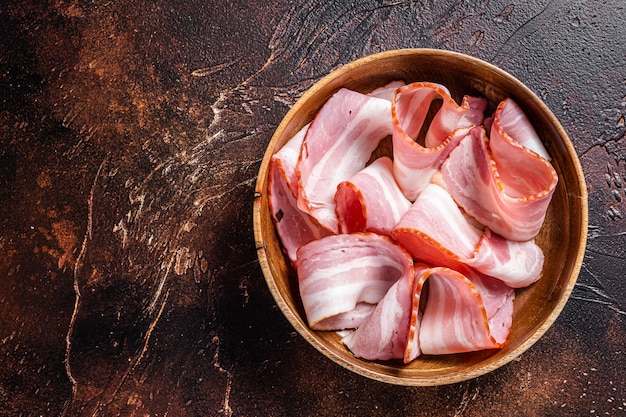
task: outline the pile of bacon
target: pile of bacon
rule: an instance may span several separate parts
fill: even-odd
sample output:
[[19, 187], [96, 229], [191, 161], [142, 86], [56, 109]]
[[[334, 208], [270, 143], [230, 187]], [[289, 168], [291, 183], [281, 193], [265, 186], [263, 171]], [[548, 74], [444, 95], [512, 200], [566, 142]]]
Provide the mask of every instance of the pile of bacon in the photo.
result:
[[[339, 331], [345, 346], [356, 356], [368, 360], [403, 359], [406, 364], [421, 354], [447, 354], [502, 347], [508, 337], [512, 320], [514, 289], [528, 286], [540, 278], [545, 255], [534, 240], [541, 227], [558, 180], [543, 144], [520, 107], [510, 99], [502, 100], [491, 117], [485, 117], [487, 102], [482, 98], [465, 96], [459, 106], [445, 86], [426, 82], [407, 84], [395, 82], [364, 95], [344, 88], [335, 93], [308, 124], [271, 158], [268, 189], [271, 214], [283, 248], [297, 272], [301, 298], [309, 326], [314, 330]], [[372, 161], [372, 153], [391, 135], [392, 157], [382, 156]], [[420, 300], [427, 279], [428, 291]]]

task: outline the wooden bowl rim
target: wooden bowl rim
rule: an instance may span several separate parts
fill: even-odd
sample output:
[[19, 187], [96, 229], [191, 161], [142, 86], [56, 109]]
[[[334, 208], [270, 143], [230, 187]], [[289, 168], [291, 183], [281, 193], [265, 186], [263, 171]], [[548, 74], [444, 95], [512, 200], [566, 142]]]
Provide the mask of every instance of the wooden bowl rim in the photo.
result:
[[[461, 382], [483, 375], [503, 366], [522, 354], [540, 339], [551, 326], [560, 314], [571, 294], [581, 269], [586, 248], [588, 225], [588, 196], [586, 183], [580, 160], [568, 135], [554, 114], [540, 98], [521, 81], [499, 67], [475, 57], [452, 51], [423, 48], [405, 48], [385, 51], [366, 56], [341, 66], [319, 80], [301, 96], [286, 114], [276, 129], [266, 149], [259, 171], [255, 187], [253, 214], [253, 227], [258, 258], [265, 279], [271, 294], [284, 315], [297, 332], [325, 356], [343, 367], [368, 378], [392, 384], [411, 386], [437, 386]], [[580, 238], [570, 275], [557, 303], [545, 321], [537, 328], [533, 334], [512, 351], [492, 362], [469, 370], [463, 375], [438, 375], [434, 377], [407, 378], [395, 375], [391, 372], [386, 373], [360, 367], [338, 355], [309, 334], [315, 332], [302, 323], [299, 318], [291, 309], [277, 286], [269, 264], [261, 222], [262, 199], [266, 182], [270, 158], [277, 151], [276, 146], [284, 131], [294, 117], [309, 99], [336, 79], [358, 67], [366, 65], [372, 62], [401, 56], [446, 57], [464, 61], [483, 68], [517, 86], [525, 97], [531, 100], [547, 118], [562, 140], [566, 150], [568, 162], [572, 164], [577, 177], [577, 183], [580, 193]], [[380, 368], [391, 368], [384, 365]]]

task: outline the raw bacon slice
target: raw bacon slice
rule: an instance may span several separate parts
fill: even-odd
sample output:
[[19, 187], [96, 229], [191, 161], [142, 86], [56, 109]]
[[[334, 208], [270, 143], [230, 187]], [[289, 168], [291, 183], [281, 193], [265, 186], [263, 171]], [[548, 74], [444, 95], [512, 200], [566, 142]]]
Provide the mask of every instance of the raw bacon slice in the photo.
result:
[[515, 142], [523, 147], [533, 151], [543, 158], [547, 160], [551, 159], [548, 153], [528, 118], [520, 107], [511, 98], [505, 98], [498, 106], [495, 112], [492, 127], [495, 128], [494, 134], [501, 136], [508, 142]]
[[392, 236], [410, 252], [414, 258], [439, 266], [446, 266], [457, 270], [467, 265], [482, 273], [495, 277], [514, 288], [524, 287], [538, 280], [543, 268], [544, 256], [541, 248], [532, 241], [519, 242], [507, 240], [486, 228], [479, 229], [460, 209], [446, 190], [435, 184], [430, 184], [420, 195], [392, 232]]
[[308, 124], [300, 131], [277, 153], [270, 160], [268, 180], [268, 198], [271, 216], [281, 241], [283, 249], [291, 261], [295, 261], [298, 248], [307, 243], [328, 235], [328, 231], [320, 226], [307, 214], [298, 209], [296, 200], [297, 182], [295, 168], [300, 149]]
[[448, 268], [437, 267], [429, 270], [429, 289], [428, 300], [422, 317], [419, 334], [419, 345], [422, 353], [434, 355], [466, 352], [486, 349], [501, 348], [505, 341], [497, 341], [492, 333], [487, 313], [480, 294], [476, 286], [465, 276], [461, 273]]
[[356, 304], [355, 309], [321, 320], [315, 325], [315, 329], [324, 331], [325, 330], [330, 331], [340, 329], [357, 329], [372, 313], [377, 305], [373, 304], [360, 302]]
[[297, 132], [272, 158], [281, 165], [282, 170], [288, 181], [289, 187], [295, 197], [298, 195], [298, 181], [296, 173], [296, 167], [300, 154], [303, 141], [310, 124], [310, 122]]
[[344, 233], [350, 233], [366, 231], [374, 232], [385, 235], [391, 235], [392, 230], [412, 204], [404, 196], [398, 187], [393, 176], [392, 160], [387, 157], [380, 157], [348, 180], [339, 184], [335, 198], [337, 215], [339, 223], [339, 232]]
[[421, 350], [419, 344], [419, 332], [422, 316], [422, 312], [420, 309], [421, 294], [426, 280], [429, 276], [428, 271], [430, 267], [424, 264], [416, 263], [414, 266], [415, 272], [414, 285], [412, 293], [411, 314], [409, 324], [409, 331], [407, 343], [404, 355], [404, 363], [409, 363], [421, 355]]
[[354, 310], [359, 303], [377, 304], [394, 283], [401, 279], [413, 279], [413, 261], [409, 253], [387, 237], [371, 233], [348, 234], [332, 235], [306, 244], [298, 250], [296, 264], [300, 294], [309, 325], [313, 330], [323, 320]]
[[[392, 104], [394, 173], [399, 185], [408, 199], [413, 202], [430, 181], [431, 176], [436, 172], [443, 161], [464, 135], [450, 135], [456, 129], [482, 124], [487, 103], [485, 99], [465, 96], [461, 107], [452, 99], [448, 90], [442, 85], [426, 82], [420, 82], [401, 87], [396, 90]], [[424, 146], [417, 142], [432, 103], [435, 99], [442, 99], [443, 103], [432, 120], [425, 136]]]
[[415, 258], [434, 265], [454, 267], [468, 259], [472, 258], [481, 238], [483, 231], [473, 226], [465, 217], [448, 192], [438, 185], [430, 183], [422, 192], [392, 232], [392, 237], [408, 250]]
[[380, 141], [391, 134], [391, 103], [387, 100], [368, 96], [344, 88], [340, 90], [328, 100], [312, 121], [303, 142], [297, 169], [299, 184], [298, 207], [312, 216], [324, 227], [335, 234], [338, 230], [334, 198], [338, 183], [346, 180], [364, 168], [372, 153], [376, 148]]
[[513, 307], [513, 303], [515, 296], [515, 290], [501, 280], [489, 276], [479, 272], [471, 268], [462, 267], [459, 271], [469, 279], [475, 286], [480, 296], [486, 313], [491, 334], [497, 343], [502, 344], [507, 340], [512, 322]]
[[[514, 290], [500, 281], [464, 267], [462, 272], [443, 267], [429, 267], [424, 264], [415, 264], [414, 286], [409, 286], [410, 282], [403, 280], [396, 282], [376, 307], [373, 313], [356, 330], [342, 339], [344, 343], [356, 357], [371, 360], [403, 359], [406, 364], [422, 354], [440, 354], [464, 352], [502, 347], [508, 337], [512, 321]], [[419, 307], [421, 295], [425, 282], [430, 279], [428, 298], [423, 315]]]
[[[510, 240], [523, 241], [532, 240], [538, 233], [544, 221], [547, 209], [557, 184], [558, 179], [555, 171], [547, 160], [498, 134], [498, 113], [496, 113], [491, 131], [491, 141], [487, 137], [483, 127], [472, 128], [469, 135], [461, 141], [441, 167], [441, 175], [437, 175], [434, 180], [445, 187], [459, 205], [470, 215], [496, 233]], [[498, 149], [498, 159], [490, 153], [489, 145], [492, 150]]]
[[522, 242], [508, 240], [494, 233], [490, 229], [486, 229], [474, 257], [466, 261], [466, 263], [483, 273], [497, 278], [514, 288], [523, 288], [537, 281], [541, 277], [544, 261], [544, 255], [542, 250], [533, 240]]
[[[409, 363], [422, 353], [421, 338], [427, 338], [432, 337], [427, 333], [433, 330], [427, 326], [435, 325], [432, 315], [427, 318], [432, 321], [422, 329], [423, 314], [419, 308], [420, 304], [421, 293], [425, 283], [430, 277], [451, 275], [457, 279], [462, 279], [465, 285], [469, 287], [473, 286], [475, 292], [472, 297], [467, 297], [466, 302], [474, 305], [460, 307], [456, 305], [454, 311], [458, 312], [466, 309], [470, 311], [484, 310], [488, 330], [492, 338], [499, 347], [507, 340], [512, 321], [514, 290], [501, 281], [477, 272], [468, 267], [461, 266], [459, 271], [441, 267], [432, 268], [422, 264], [415, 264], [415, 279], [409, 335], [404, 358], [404, 363]], [[451, 326], [454, 321], [456, 326], [462, 325], [467, 319], [445, 313], [441, 320]], [[440, 302], [450, 304], [450, 300], [437, 299], [441, 294], [431, 296], [430, 289], [426, 306], [432, 302], [436, 303]], [[433, 353], [428, 344], [433, 340], [428, 340], [426, 349], [423, 353]], [[449, 343], [448, 337], [436, 333], [436, 336]], [[435, 311], [436, 307], [430, 307], [430, 315]], [[454, 341], [451, 346], [457, 346], [458, 341]], [[488, 343], [487, 347], [495, 347]], [[437, 288], [437, 283], [428, 285], [433, 285]], [[442, 322], [440, 327], [445, 328]], [[422, 336], [423, 331], [426, 335]]]
[[355, 356], [369, 360], [387, 360], [397, 358], [403, 358], [405, 354], [409, 332], [409, 321], [411, 313], [413, 274], [404, 274], [389, 290], [378, 304], [372, 314], [353, 332], [341, 340]]

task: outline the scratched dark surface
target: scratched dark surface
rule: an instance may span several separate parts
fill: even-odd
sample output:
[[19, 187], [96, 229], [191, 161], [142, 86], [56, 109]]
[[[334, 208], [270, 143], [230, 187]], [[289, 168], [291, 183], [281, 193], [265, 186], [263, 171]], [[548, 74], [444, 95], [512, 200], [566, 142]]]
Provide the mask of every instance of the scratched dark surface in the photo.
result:
[[[626, 4], [622, 1], [343, 1], [100, 1], [9, 1], [0, 6], [0, 416], [339, 416], [509, 416], [626, 415], [626, 125]], [[295, 333], [277, 308], [265, 284], [256, 256], [252, 228], [253, 187], [264, 150], [277, 124], [297, 98], [318, 79], [339, 66], [367, 54], [404, 47], [429, 47], [458, 51], [492, 62], [521, 79], [548, 104], [571, 136], [586, 175], [590, 199], [588, 248], [579, 280], [561, 316], [540, 341], [517, 360], [492, 373], [464, 383], [430, 388], [387, 386], [353, 374], [324, 358]]]

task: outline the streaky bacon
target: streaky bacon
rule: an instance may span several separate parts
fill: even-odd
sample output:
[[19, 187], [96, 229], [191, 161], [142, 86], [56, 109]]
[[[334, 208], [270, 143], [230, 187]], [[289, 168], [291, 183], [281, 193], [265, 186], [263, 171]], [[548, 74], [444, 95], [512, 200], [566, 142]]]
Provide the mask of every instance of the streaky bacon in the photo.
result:
[[292, 263], [296, 260], [296, 255], [298, 248], [305, 244], [328, 235], [328, 231], [320, 226], [307, 214], [298, 209], [296, 200], [297, 184], [295, 169], [300, 147], [308, 125], [302, 129], [278, 152], [272, 156], [269, 166], [268, 183], [268, 200], [271, 216], [277, 232], [281, 240], [283, 249]]
[[542, 249], [532, 240], [522, 242], [506, 239], [494, 233], [486, 228], [473, 258], [466, 260], [465, 263], [485, 274], [497, 278], [513, 288], [523, 288], [535, 282], [541, 277], [544, 261], [544, 255]]
[[458, 269], [466, 265], [484, 274], [494, 277], [515, 288], [525, 287], [538, 280], [543, 269], [544, 257], [542, 250], [533, 240], [522, 242], [508, 240], [486, 228], [481, 229], [469, 218], [464, 214], [447, 191], [438, 185], [432, 183], [427, 186], [393, 230], [392, 236], [411, 253], [414, 258], [431, 264]]
[[476, 285], [460, 272], [445, 267], [436, 267], [428, 270], [429, 289], [428, 298], [421, 321], [419, 333], [419, 345], [422, 353], [435, 355], [466, 352], [486, 349], [501, 348], [504, 341], [498, 342], [492, 333], [484, 304]]
[[[507, 340], [512, 321], [514, 290], [501, 281], [480, 273], [465, 266], [460, 266], [459, 271], [443, 267], [431, 267], [425, 264], [415, 263], [415, 280], [409, 328], [409, 334], [403, 362], [409, 363], [422, 353], [433, 353], [432, 343], [440, 343], [446, 349], [458, 349], [458, 345], [467, 344], [464, 340], [466, 336], [458, 330], [467, 323], [479, 317], [481, 333], [480, 338], [490, 342], [482, 347], [474, 346], [469, 350], [476, 350], [494, 347], [499, 347]], [[455, 298], [446, 299], [447, 294], [440, 293], [432, 296], [430, 291], [437, 291], [442, 283], [428, 283], [436, 289], [430, 289], [426, 306], [430, 315], [425, 327], [421, 327], [425, 312], [421, 312], [420, 305], [421, 294], [426, 281], [433, 276], [439, 277], [448, 276], [463, 281], [463, 286], [469, 287], [472, 296], [466, 296], [462, 298], [464, 305], [444, 306], [438, 313], [441, 317], [434, 319], [438, 307], [429, 307], [429, 303], [451, 304]], [[452, 328], [456, 330], [452, 333], [443, 335], [435, 330], [438, 325], [441, 329]], [[421, 344], [422, 339], [426, 340], [426, 348], [424, 351]], [[435, 340], [433, 340], [431, 332], [435, 332]], [[495, 341], [495, 345], [491, 345], [491, 341]], [[440, 323], [435, 322], [440, 319]]]
[[356, 329], [371, 315], [377, 305], [363, 302], [358, 302], [353, 310], [347, 311], [322, 320], [316, 323], [315, 330], [330, 331], [341, 329]]
[[389, 290], [377, 305], [372, 314], [353, 332], [341, 340], [355, 356], [369, 360], [385, 360], [404, 357], [409, 335], [409, 321], [411, 314], [412, 291], [414, 278], [412, 274], [406, 274], [391, 286]]
[[[451, 97], [446, 87], [438, 84], [426, 82], [418, 82], [398, 88], [395, 92], [392, 104], [393, 136], [394, 173], [400, 187], [408, 199], [413, 201], [428, 183], [443, 161], [458, 143], [462, 135], [452, 135], [453, 130], [482, 124], [487, 103], [485, 99], [466, 96], [460, 106]], [[442, 99], [442, 105], [433, 118], [426, 132], [424, 145], [417, 142], [432, 103], [435, 99]]]
[[409, 208], [411, 204], [401, 192], [394, 178], [391, 158], [385, 157], [380, 157], [346, 181], [339, 183], [335, 197], [337, 217], [339, 222], [339, 232], [344, 233], [351, 233], [365, 231], [374, 232], [385, 235], [391, 235], [392, 230]]
[[387, 100], [369, 96], [343, 88], [336, 93], [324, 104], [311, 123], [303, 142], [297, 166], [298, 184], [298, 207], [315, 218], [323, 226], [335, 234], [338, 230], [334, 198], [337, 185], [364, 168], [380, 141], [391, 134], [391, 103]]
[[414, 258], [434, 265], [454, 267], [465, 260], [472, 258], [481, 238], [483, 231], [477, 228], [467, 220], [448, 192], [438, 185], [431, 183], [425, 188], [394, 229], [391, 236], [408, 250]]
[[[512, 321], [514, 290], [501, 281], [475, 271], [468, 267], [461, 267], [462, 272], [444, 267], [431, 267], [425, 264], [414, 264], [413, 286], [405, 277], [394, 284], [373, 311], [356, 330], [343, 338], [343, 342], [355, 356], [370, 360], [403, 359], [404, 363], [409, 363], [422, 354], [438, 354], [455, 353], [502, 347], [508, 338]], [[430, 278], [429, 293], [424, 312], [420, 311], [420, 299], [425, 284]]]
[[493, 118], [495, 133], [504, 137], [506, 142], [515, 142], [523, 147], [536, 153], [543, 158], [547, 160], [552, 160], [527, 116], [512, 98], [505, 98], [498, 106], [494, 114]]
[[[421, 354], [449, 354], [502, 347], [508, 337], [512, 321], [514, 290], [534, 283], [541, 275], [545, 255], [533, 240], [541, 225], [558, 179], [540, 139], [523, 111], [509, 98], [500, 103], [493, 116], [485, 120], [486, 99], [465, 96], [459, 106], [444, 86], [426, 82], [407, 85], [397, 80], [366, 95], [342, 88], [328, 100], [309, 125], [303, 127], [269, 162], [268, 189], [271, 214], [284, 249], [297, 271], [300, 294], [309, 326], [316, 330], [340, 330], [344, 345], [356, 356], [369, 360], [403, 359], [406, 364]], [[392, 134], [394, 161], [384, 156], [366, 165], [380, 141]], [[425, 132], [424, 125], [434, 100], [443, 101]], [[422, 291], [428, 280], [428, 298], [423, 309]]]
[[[440, 173], [432, 179], [446, 188], [460, 206], [470, 215], [496, 233], [508, 239], [518, 241], [530, 241], [537, 235], [544, 221], [546, 213], [558, 180], [557, 174], [548, 161], [518, 144], [504, 137], [505, 133], [498, 129], [498, 112], [496, 112], [491, 130], [491, 139], [487, 138], [485, 130], [481, 127], [474, 127], [450, 154], [447, 160], [442, 164]], [[491, 153], [498, 148], [498, 157]]]
[[[340, 314], [346, 313], [355, 309], [359, 303], [376, 304], [382, 299], [393, 284], [402, 279], [412, 280], [413, 273], [413, 260], [406, 250], [394, 242], [388, 237], [372, 233], [357, 233], [333, 235], [306, 244], [298, 250], [296, 264], [300, 293], [309, 326], [316, 330], [319, 323]], [[353, 323], [356, 328], [361, 323]], [[330, 330], [324, 323], [325, 330]]]

